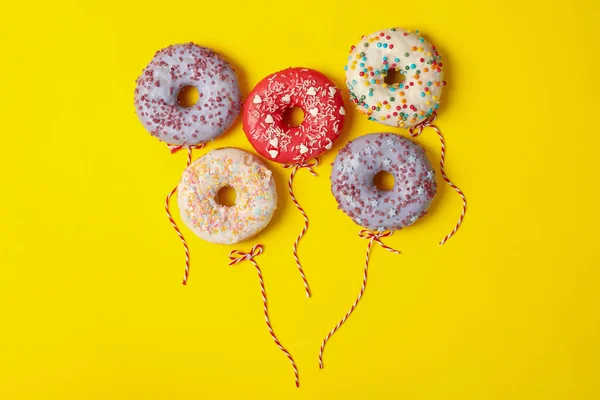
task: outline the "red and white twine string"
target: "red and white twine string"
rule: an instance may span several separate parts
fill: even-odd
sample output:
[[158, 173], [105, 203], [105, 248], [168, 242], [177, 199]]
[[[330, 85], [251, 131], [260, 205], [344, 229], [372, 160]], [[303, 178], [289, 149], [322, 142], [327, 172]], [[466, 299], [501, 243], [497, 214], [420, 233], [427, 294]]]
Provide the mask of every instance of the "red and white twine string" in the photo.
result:
[[[171, 198], [173, 194], [177, 191], [178, 185], [170, 191], [165, 200], [165, 208], [167, 216], [170, 222], [180, 239], [184, 247], [185, 253], [185, 270], [183, 279], [182, 284], [186, 285], [188, 280], [189, 272], [190, 261], [189, 254], [189, 248], [187, 243], [181, 231], [178, 227], [176, 223], [171, 214], [169, 204]], [[186, 168], [190, 165], [192, 161], [192, 150], [197, 149], [201, 149], [206, 145], [200, 144], [187, 147], [187, 163]], [[184, 148], [184, 146], [174, 146], [168, 145], [172, 154]]]
[[230, 251], [229, 256], [230, 261], [228, 265], [232, 266], [246, 260], [251, 262], [254, 266], [257, 272], [260, 284], [265, 321], [270, 334], [275, 343], [286, 356], [290, 362], [294, 370], [295, 382], [296, 387], [299, 387], [299, 375], [297, 366], [293, 358], [289, 352], [281, 343], [277, 337], [271, 325], [268, 312], [268, 307], [266, 291], [261, 270], [254, 258], [262, 253], [264, 249], [262, 245], [258, 244], [252, 247], [251, 251], [247, 253], [236, 250]]
[[445, 172], [444, 166], [445, 160], [445, 143], [444, 138], [439, 128], [433, 124], [438, 114], [434, 113], [431, 118], [409, 129], [409, 132], [412, 137], [416, 137], [420, 135], [425, 127], [430, 127], [435, 130], [439, 138], [441, 146], [440, 171], [445, 182], [457, 192], [462, 199], [463, 205], [461, 214], [453, 230], [442, 239], [439, 244], [442, 245], [456, 233], [463, 221], [467, 208], [467, 202], [464, 194], [448, 177]]
[[[180, 150], [185, 149], [183, 148], [190, 150], [201, 149], [203, 148], [207, 145], [203, 143], [202, 144], [186, 146], [182, 145], [167, 145], [172, 155], [173, 154], [174, 154]], [[190, 160], [189, 157], [188, 160]]]
[[370, 240], [367, 246], [362, 285], [358, 296], [349, 310], [340, 321], [325, 337], [320, 347], [319, 358], [319, 368], [323, 370], [323, 353], [326, 344], [333, 335], [346, 321], [356, 308], [359, 302], [362, 298], [365, 292], [367, 283], [369, 261], [371, 249], [374, 243], [376, 243], [386, 250], [395, 254], [399, 254], [401, 252], [384, 244], [380, 239], [389, 236], [394, 232], [387, 231], [381, 232], [375, 232], [367, 230], [361, 230], [359, 233], [359, 237]]
[[308, 216], [295, 197], [292, 184], [296, 174], [300, 168], [307, 168], [313, 177], [317, 175], [313, 168], [319, 164], [319, 159], [315, 158], [314, 160], [295, 164], [284, 165], [283, 167], [292, 169], [288, 183], [288, 190], [293, 202], [304, 218], [304, 227], [296, 239], [293, 245], [293, 254], [299, 272], [304, 284], [307, 298], [311, 296], [310, 288], [298, 255], [298, 245], [300, 241], [306, 233], [309, 227], [309, 221]]

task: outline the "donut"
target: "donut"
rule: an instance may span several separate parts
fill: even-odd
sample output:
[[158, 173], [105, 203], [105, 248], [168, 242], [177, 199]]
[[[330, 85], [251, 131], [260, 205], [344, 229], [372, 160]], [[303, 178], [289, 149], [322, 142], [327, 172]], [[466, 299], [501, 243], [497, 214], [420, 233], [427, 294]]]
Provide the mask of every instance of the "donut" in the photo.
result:
[[[252, 145], [260, 155], [270, 160], [281, 163], [296, 163], [303, 162], [317, 156], [330, 149], [338, 137], [343, 126], [345, 115], [342, 96], [339, 89], [323, 74], [314, 70], [303, 68], [289, 68], [268, 76], [258, 83], [249, 95], [244, 104], [243, 129]], [[300, 107], [304, 113], [304, 120], [298, 127], [290, 127], [283, 120], [284, 111], [294, 107]]]
[[[339, 152], [333, 164], [331, 175], [331, 189], [340, 209], [359, 225], [368, 229], [379, 231], [393, 231], [409, 226], [425, 214], [436, 192], [435, 174], [422, 146], [406, 138], [392, 133], [372, 133], [357, 138], [349, 142]], [[396, 186], [390, 191], [379, 190], [373, 182], [374, 176], [381, 171], [386, 171], [394, 176]]]
[[[359, 111], [369, 116], [369, 119], [390, 126], [409, 128], [432, 116], [438, 107], [443, 86], [444, 86], [442, 57], [435, 48], [422, 37], [418, 31], [413, 32], [398, 28], [392, 28], [363, 36], [359, 43], [351, 48], [346, 67], [346, 83], [351, 99], [357, 106]], [[402, 83], [387, 84], [386, 79], [392, 69], [404, 79]]]
[[[229, 128], [241, 110], [240, 90], [235, 72], [228, 62], [211, 49], [201, 47], [193, 43], [171, 45], [157, 52], [137, 80], [134, 97], [134, 102], [139, 119], [151, 135], [168, 144], [188, 146], [206, 142], [216, 138]], [[199, 100], [190, 107], [183, 107], [178, 102], [178, 96], [181, 89], [190, 86], [195, 87], [199, 93]]]
[[[183, 173], [178, 189], [178, 203], [182, 220], [193, 232], [206, 241], [219, 244], [234, 244], [254, 236], [268, 225], [277, 207], [277, 194], [272, 172], [255, 156], [238, 148], [221, 148], [209, 152], [192, 163]], [[220, 189], [228, 186], [236, 190], [236, 204], [230, 207], [218, 204], [216, 198]]]

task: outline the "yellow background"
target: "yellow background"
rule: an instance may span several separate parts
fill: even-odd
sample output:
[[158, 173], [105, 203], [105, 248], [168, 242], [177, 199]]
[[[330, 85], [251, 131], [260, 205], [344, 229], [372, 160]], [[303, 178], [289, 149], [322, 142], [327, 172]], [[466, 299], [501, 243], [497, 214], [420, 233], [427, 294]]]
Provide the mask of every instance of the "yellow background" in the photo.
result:
[[[4, 2], [0, 14], [0, 177], [0, 399], [600, 399], [598, 204], [598, 68], [599, 7], [595, 1], [530, 1], [430, 0], [419, 2], [377, 3], [360, 1], [228, 2], [129, 1]], [[359, 228], [337, 209], [329, 190], [329, 164], [345, 141], [362, 134], [389, 129], [358, 116], [347, 100], [347, 127], [333, 151], [324, 156], [318, 179], [301, 170], [296, 183], [298, 197], [313, 221], [300, 251], [315, 296], [307, 301], [291, 253], [291, 245], [303, 222], [286, 193], [288, 171], [271, 162], [281, 197], [275, 220], [253, 241], [222, 247], [203, 242], [184, 228], [192, 250], [192, 271], [188, 287], [180, 286], [184, 253], [163, 212], [164, 195], [178, 182], [186, 154], [170, 155], [165, 146], [147, 135], [133, 109], [134, 80], [159, 48], [191, 40], [218, 50], [236, 65], [244, 95], [265, 75], [293, 65], [320, 69], [343, 88], [347, 50], [365, 33], [396, 25], [420, 30], [443, 53], [448, 81], [438, 119], [448, 143], [447, 173], [466, 192], [470, 207], [460, 233], [441, 248], [436, 242], [453, 226], [460, 210], [460, 198], [443, 183], [428, 217], [385, 241], [404, 252], [398, 256], [374, 247], [368, 291], [356, 313], [327, 346], [324, 371], [317, 368], [319, 342], [351, 305], [360, 286], [366, 242], [357, 236]], [[248, 250], [257, 241], [267, 249], [258, 260], [264, 272], [275, 331], [297, 360], [301, 375], [301, 389], [295, 389], [289, 363], [272, 342], [264, 326], [257, 277], [250, 263], [227, 267], [227, 254], [233, 247]], [[251, 150], [239, 122], [209, 149], [231, 145]], [[434, 161], [439, 157], [439, 145], [430, 129], [419, 139]]]

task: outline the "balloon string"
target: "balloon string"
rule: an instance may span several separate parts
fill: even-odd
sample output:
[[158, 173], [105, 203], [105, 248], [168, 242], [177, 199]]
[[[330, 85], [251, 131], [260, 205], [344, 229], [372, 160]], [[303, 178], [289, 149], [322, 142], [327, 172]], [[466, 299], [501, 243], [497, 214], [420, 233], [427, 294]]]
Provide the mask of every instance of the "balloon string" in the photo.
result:
[[299, 272], [304, 284], [306, 296], [310, 298], [311, 294], [310, 288], [298, 255], [298, 246], [300, 241], [306, 233], [309, 227], [309, 221], [308, 216], [295, 197], [293, 190], [293, 181], [297, 171], [301, 168], [307, 168], [313, 177], [317, 175], [313, 168], [317, 166], [319, 162], [319, 158], [315, 158], [312, 162], [303, 162], [296, 164], [284, 165], [284, 168], [293, 168], [288, 182], [288, 190], [293, 202], [304, 218], [304, 225], [302, 230], [296, 239], [293, 244], [293, 254]]
[[[184, 145], [167, 145], [171, 153], [173, 154], [183, 149], [193, 150], [196, 149], [201, 149], [203, 148], [207, 145], [203, 143], [202, 144], [186, 146]], [[191, 163], [191, 158], [189, 158], [189, 152], [188, 154], [188, 162]]]
[[[177, 191], [178, 185], [170, 191], [165, 200], [165, 208], [168, 219], [174, 229], [179, 237], [183, 245], [185, 252], [185, 267], [184, 276], [182, 282], [183, 285], [186, 285], [188, 280], [190, 264], [189, 247], [181, 231], [178, 227], [177, 224], [173, 218], [170, 209], [169, 203], [172, 196]], [[206, 145], [202, 144], [187, 147], [187, 162], [186, 167], [190, 167], [192, 160], [192, 149], [201, 149]], [[184, 148], [183, 146], [169, 146], [172, 154]]]
[[444, 237], [438, 244], [442, 245], [455, 234], [461, 225], [465, 216], [467, 208], [467, 201], [464, 194], [448, 177], [444, 169], [446, 147], [444, 138], [439, 128], [433, 124], [438, 114], [434, 113], [431, 118], [409, 129], [409, 132], [412, 137], [416, 137], [420, 135], [425, 127], [430, 127], [435, 130], [439, 138], [441, 146], [440, 171], [445, 182], [458, 193], [462, 200], [462, 210], [458, 220], [453, 230]]
[[320, 347], [319, 358], [319, 368], [323, 370], [323, 353], [326, 344], [333, 335], [346, 321], [356, 308], [359, 302], [362, 298], [365, 292], [367, 283], [369, 261], [371, 249], [374, 243], [376, 243], [386, 250], [395, 254], [399, 254], [401, 252], [384, 244], [381, 240], [381, 238], [390, 236], [394, 232], [387, 231], [381, 232], [365, 230], [360, 230], [359, 235], [360, 237], [369, 240], [367, 247], [366, 254], [362, 285], [358, 296], [349, 310], [333, 329], [325, 337]]
[[234, 250], [229, 253], [230, 266], [234, 265], [245, 260], [250, 261], [254, 266], [257, 272], [259, 280], [261, 291], [265, 321], [270, 334], [275, 343], [286, 356], [290, 362], [294, 370], [295, 382], [296, 387], [299, 387], [299, 375], [297, 366], [292, 356], [286, 348], [281, 343], [277, 337], [271, 325], [269, 317], [267, 298], [263, 277], [261, 270], [254, 258], [262, 253], [264, 249], [262, 245], [258, 244], [252, 247], [249, 253], [242, 252], [237, 250]]

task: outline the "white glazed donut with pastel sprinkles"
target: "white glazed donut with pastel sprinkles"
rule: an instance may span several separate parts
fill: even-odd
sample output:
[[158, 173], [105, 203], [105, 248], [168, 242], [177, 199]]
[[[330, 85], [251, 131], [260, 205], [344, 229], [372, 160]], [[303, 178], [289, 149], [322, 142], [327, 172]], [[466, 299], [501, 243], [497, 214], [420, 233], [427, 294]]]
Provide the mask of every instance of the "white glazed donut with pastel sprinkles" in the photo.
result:
[[[368, 115], [370, 119], [386, 125], [407, 128], [414, 126], [432, 116], [438, 106], [444, 83], [442, 58], [434, 47], [422, 37], [418, 31], [414, 32], [398, 28], [391, 28], [363, 36], [359, 43], [351, 48], [346, 67], [346, 83], [352, 100], [357, 106], [360, 112]], [[390, 83], [392, 72], [404, 79], [402, 82]]]
[[[216, 244], [234, 244], [254, 236], [268, 225], [277, 207], [277, 194], [272, 172], [255, 156], [238, 148], [221, 148], [209, 152], [192, 163], [183, 173], [178, 189], [178, 203], [182, 219], [187, 226], [202, 239]], [[236, 205], [229, 207], [218, 203], [216, 199], [220, 189], [228, 186], [236, 190]]]

